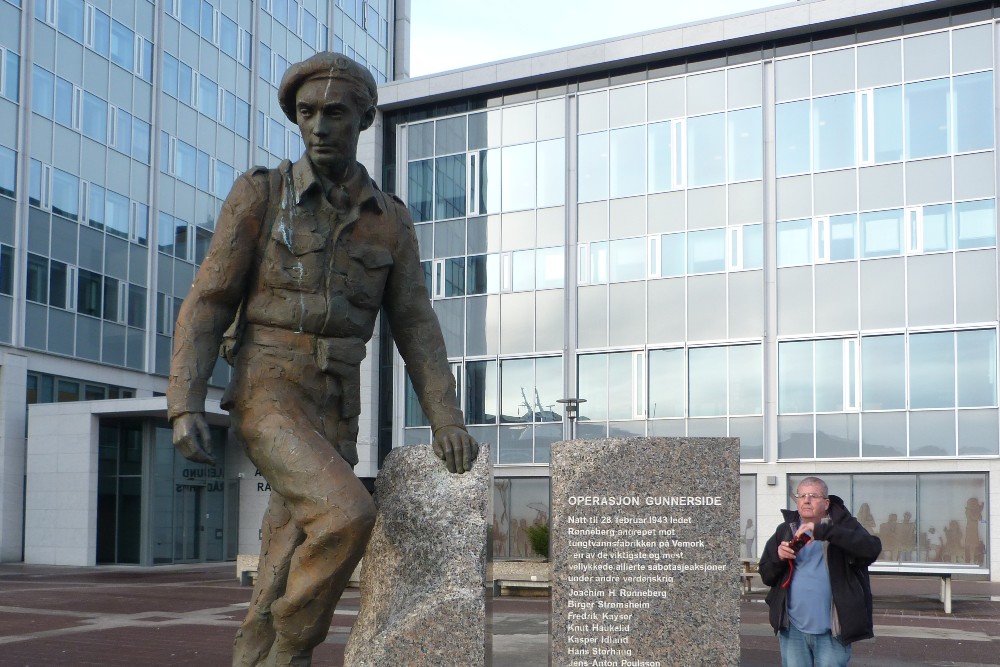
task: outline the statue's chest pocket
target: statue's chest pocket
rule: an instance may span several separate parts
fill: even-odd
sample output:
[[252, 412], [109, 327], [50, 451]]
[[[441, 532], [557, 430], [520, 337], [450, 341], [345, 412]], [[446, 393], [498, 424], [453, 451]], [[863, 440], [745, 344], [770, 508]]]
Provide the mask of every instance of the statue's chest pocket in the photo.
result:
[[305, 291], [316, 291], [321, 288], [325, 266], [327, 235], [315, 231], [293, 228], [279, 221], [272, 230], [266, 261], [266, 282], [272, 286]]
[[345, 279], [347, 290], [347, 299], [360, 306], [372, 305], [376, 306], [380, 304], [386, 279], [393, 264], [393, 258], [388, 249], [380, 246], [363, 243], [352, 243], [346, 246], [347, 257]]

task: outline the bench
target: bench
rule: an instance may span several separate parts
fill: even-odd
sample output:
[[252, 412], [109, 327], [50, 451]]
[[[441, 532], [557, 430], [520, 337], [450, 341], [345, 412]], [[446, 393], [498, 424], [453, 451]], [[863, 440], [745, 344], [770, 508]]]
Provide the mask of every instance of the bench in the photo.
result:
[[751, 559], [741, 559], [743, 569], [740, 574], [741, 580], [741, 593], [749, 595], [753, 592], [752, 586], [754, 578], [759, 576], [757, 571], [758, 561]]
[[951, 580], [952, 576], [958, 574], [981, 575], [989, 575], [989, 569], [973, 565], [967, 566], [959, 564], [898, 564], [882, 562], [876, 562], [869, 566], [869, 574], [882, 574], [898, 576], [929, 576], [941, 578], [939, 598], [943, 605], [946, 614], [952, 614], [952, 591]]
[[535, 577], [529, 580], [519, 579], [496, 579], [493, 583], [493, 593], [495, 597], [520, 594], [525, 595], [544, 595], [551, 587], [551, 582], [548, 580], [540, 580]]

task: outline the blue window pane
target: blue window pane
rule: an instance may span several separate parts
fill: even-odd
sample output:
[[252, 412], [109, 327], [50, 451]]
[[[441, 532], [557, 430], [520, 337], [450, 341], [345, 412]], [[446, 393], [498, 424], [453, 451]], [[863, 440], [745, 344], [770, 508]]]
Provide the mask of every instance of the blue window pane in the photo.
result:
[[258, 66], [260, 78], [268, 82], [271, 78], [271, 51], [269, 47], [260, 43], [258, 46]]
[[747, 225], [743, 227], [743, 269], [759, 269], [763, 268], [763, 225], [759, 224]]
[[862, 341], [862, 410], [872, 410], [905, 409], [905, 357], [903, 335], [864, 337]]
[[236, 104], [236, 121], [235, 128], [237, 133], [244, 138], [249, 138], [250, 111], [249, 104], [238, 98]]
[[902, 232], [902, 210], [897, 210], [884, 211], [861, 214], [861, 257], [867, 258], [897, 255], [901, 254], [903, 245]]
[[201, 1], [200, 21], [200, 32], [202, 37], [207, 40], [212, 41], [213, 39], [213, 6], [204, 0]]
[[52, 118], [54, 101], [53, 97], [54, 81], [55, 77], [52, 73], [34, 64], [32, 70], [33, 74], [32, 89], [32, 111], [48, 118]]
[[540, 142], [536, 145], [537, 149], [537, 208], [563, 205], [565, 201], [565, 177], [566, 171], [565, 140], [561, 138], [548, 141]]
[[210, 158], [208, 154], [201, 151], [197, 151], [196, 158], [196, 186], [203, 191], [210, 192]]
[[645, 127], [639, 126], [617, 129], [610, 132], [610, 196], [614, 198], [641, 194], [645, 192], [645, 150], [646, 146]]
[[216, 83], [203, 75], [199, 75], [199, 87], [198, 108], [201, 113], [212, 119], [218, 118], [218, 87]]
[[578, 147], [578, 167], [579, 171], [578, 180], [578, 201], [585, 202], [606, 199], [608, 195], [609, 171], [608, 138], [608, 132], [600, 132], [579, 136]]
[[109, 16], [103, 12], [95, 8], [94, 10], [93, 43], [93, 49], [98, 53], [105, 57], [109, 56], [110, 35], [111, 27], [111, 20]]
[[174, 57], [164, 52], [162, 62], [162, 84], [164, 92], [174, 97], [177, 97], [178, 79], [178, 62]]
[[949, 79], [938, 79], [905, 85], [905, 113], [906, 157], [912, 159], [947, 154], [949, 149], [948, 132], [950, 119], [949, 100]]
[[181, 22], [193, 31], [197, 33], [199, 28], [200, 4], [200, 0], [175, 0], [175, 2], [180, 2], [180, 10]]
[[108, 233], [122, 237], [127, 238], [129, 231], [129, 201], [126, 197], [108, 190], [106, 197], [106, 218], [105, 222]]
[[667, 121], [648, 125], [648, 192], [660, 192], [670, 190], [672, 186], [673, 178], [672, 174], [673, 152], [672, 144], [673, 122]]
[[302, 17], [301, 36], [303, 41], [310, 46], [317, 47], [317, 22], [315, 17], [308, 11], [302, 11]]
[[408, 203], [414, 222], [428, 221], [433, 219], [433, 160], [428, 160], [409, 162], [408, 181]]
[[269, 119], [269, 145], [268, 150], [273, 154], [280, 157], [284, 157], [285, 151], [285, 138], [284, 129], [280, 122], [274, 119]]
[[725, 158], [725, 114], [723, 113], [687, 119], [687, 182], [690, 187], [723, 183], [726, 177]]
[[16, 153], [12, 150], [8, 148], [0, 146], [0, 193], [13, 198], [16, 179]]
[[238, 43], [238, 28], [236, 23], [231, 19], [224, 15], [220, 15], [220, 50], [234, 59], [237, 59]]
[[661, 237], [661, 268], [660, 275], [663, 277], [671, 277], [684, 275], [686, 271], [685, 252], [685, 233], [678, 233], [676, 234], [666, 234]]
[[131, 154], [132, 116], [120, 108], [115, 115], [111, 120], [115, 125], [114, 132], [114, 139], [113, 148], [127, 155]]
[[74, 220], [78, 220], [79, 208], [79, 179], [75, 176], [56, 169], [52, 169], [52, 211]]
[[56, 76], [55, 90], [54, 121], [68, 127], [72, 127], [73, 113], [73, 87], [70, 82]]
[[107, 139], [108, 106], [106, 101], [88, 92], [84, 92], [83, 103], [83, 115], [82, 128], [83, 134], [98, 142], [105, 143]]
[[833, 261], [854, 259], [856, 255], [856, 215], [843, 215], [831, 217], [829, 221], [830, 227], [830, 254], [829, 259]]
[[762, 114], [761, 107], [729, 112], [727, 116], [728, 130], [728, 152], [727, 156], [728, 172], [728, 180], [732, 182], [758, 179], [762, 177], [763, 163]]
[[176, 141], [174, 167], [175, 175], [181, 180], [191, 185], [195, 185], [196, 163], [196, 156], [197, 152], [194, 147], [180, 141]]
[[84, 14], [84, 4], [83, 0], [60, 0], [57, 6], [58, 10], [57, 23], [59, 31], [79, 42], [83, 42]]
[[877, 163], [881, 163], [901, 160], [903, 155], [903, 127], [902, 104], [902, 88], [899, 86], [887, 87], [874, 90], [874, 158]]
[[688, 240], [688, 273], [699, 273], [723, 271], [725, 267], [725, 229], [720, 229], [707, 230], [690, 232], [687, 234]]
[[464, 215], [466, 210], [466, 175], [465, 154], [461, 154], [435, 159], [436, 172], [435, 188], [436, 194], [436, 219], [442, 219], [459, 217]]
[[954, 333], [948, 332], [913, 335], [909, 337], [909, 388], [911, 409], [955, 407], [955, 370]]
[[950, 204], [934, 206], [928, 206], [923, 208], [923, 251], [928, 252], [951, 250], [953, 237], [952, 224], [952, 208]]
[[[503, 211], [525, 210], [535, 207], [536, 199], [536, 157], [535, 144], [530, 143], [502, 148], [501, 203]], [[437, 217], [442, 217], [438, 212]]]
[[111, 61], [127, 70], [132, 71], [134, 67], [134, 57], [133, 53], [134, 45], [134, 35], [131, 30], [116, 21], [112, 21], [110, 57]]
[[87, 202], [87, 222], [89, 226], [99, 229], [103, 229], [105, 224], [105, 217], [106, 195], [104, 189], [91, 183], [89, 184]]
[[776, 105], [776, 171], [778, 176], [801, 173], [809, 171], [810, 161], [809, 100]]
[[955, 113], [955, 151], [960, 152], [993, 148], [994, 132], [993, 76], [991, 71], [954, 77]]
[[181, 101], [188, 105], [192, 105], [193, 81], [193, 72], [191, 67], [179, 61], [178, 66], [178, 87], [177, 98]]
[[995, 406], [997, 402], [997, 346], [995, 329], [956, 332], [957, 352], [957, 363], [958, 407], [966, 407]]
[[957, 248], [962, 249], [994, 246], [996, 242], [996, 225], [995, 204], [994, 200], [983, 200], [979, 201], [956, 203], [957, 233]]
[[19, 56], [11, 51], [6, 51], [6, 66], [4, 78], [2, 82], [3, 95], [16, 103], [19, 99]]
[[812, 220], [795, 220], [777, 223], [777, 266], [782, 267], [809, 264], [812, 260]]
[[215, 196], [223, 200], [229, 191], [235, 179], [235, 172], [234, 168], [220, 161], [216, 161], [215, 182]]
[[853, 166], [855, 153], [855, 143], [854, 126], [855, 116], [854, 93], [813, 99], [812, 113], [813, 117], [813, 167], [817, 170], [835, 169]]

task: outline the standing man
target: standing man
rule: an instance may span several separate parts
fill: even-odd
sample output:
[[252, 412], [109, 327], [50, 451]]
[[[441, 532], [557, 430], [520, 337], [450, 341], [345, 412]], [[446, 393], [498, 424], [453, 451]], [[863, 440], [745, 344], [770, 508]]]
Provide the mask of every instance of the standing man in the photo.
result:
[[326, 638], [335, 605], [365, 549], [376, 517], [370, 494], [354, 474], [360, 405], [360, 366], [379, 311], [384, 311], [422, 407], [433, 427], [433, 448], [451, 472], [467, 472], [478, 454], [478, 445], [466, 432], [440, 329], [426, 291], [412, 222], [402, 202], [380, 192], [356, 157], [358, 137], [376, 118], [377, 85], [368, 70], [342, 55], [326, 52], [289, 67], [277, 93], [283, 113], [299, 126], [306, 151], [297, 163], [284, 162], [276, 169], [254, 168], [236, 181], [222, 208], [212, 244], [178, 317], [167, 398], [175, 446], [189, 460], [212, 463], [204, 406], [206, 388], [225, 331], [236, 320], [236, 335], [231, 357], [235, 372], [222, 404], [230, 412], [233, 431], [272, 489], [263, 524], [259, 575], [248, 614], [236, 637], [233, 665], [310, 665], [312, 649]]
[[779, 638], [782, 663], [785, 667], [831, 667], [848, 665], [852, 642], [873, 637], [872, 598], [867, 567], [879, 556], [881, 541], [868, 533], [846, 508], [839, 497], [829, 495], [826, 483], [818, 477], [807, 477], [800, 482], [795, 497], [798, 511], [782, 510], [786, 522], [779, 525], [766, 545], [758, 567], [763, 582], [771, 588], [767, 596], [771, 624]]

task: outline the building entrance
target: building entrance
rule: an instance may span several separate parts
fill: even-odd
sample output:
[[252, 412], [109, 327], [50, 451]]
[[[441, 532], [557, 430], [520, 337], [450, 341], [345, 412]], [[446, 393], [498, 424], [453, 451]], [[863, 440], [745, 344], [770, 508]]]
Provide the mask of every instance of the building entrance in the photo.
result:
[[205, 534], [204, 515], [204, 502], [205, 486], [193, 484], [177, 484], [174, 505], [174, 562], [184, 562], [201, 561], [204, 557], [204, 538]]

